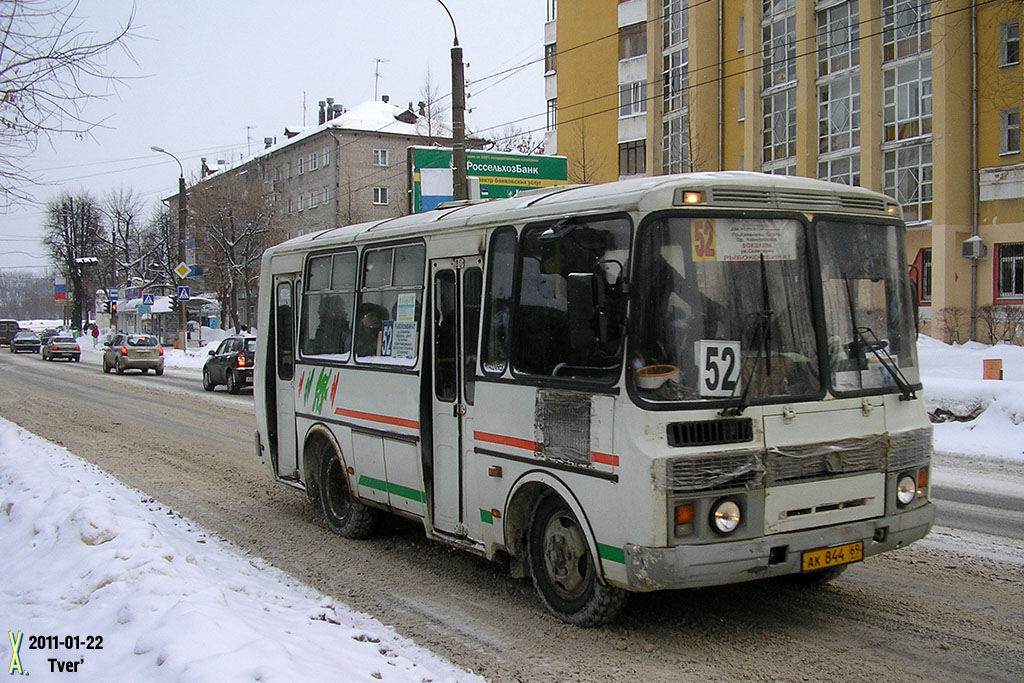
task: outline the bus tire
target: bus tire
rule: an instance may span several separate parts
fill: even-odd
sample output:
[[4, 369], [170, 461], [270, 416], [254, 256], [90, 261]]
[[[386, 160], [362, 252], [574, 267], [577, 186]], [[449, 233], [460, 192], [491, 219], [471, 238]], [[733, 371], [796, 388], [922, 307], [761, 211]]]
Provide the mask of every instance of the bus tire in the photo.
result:
[[807, 573], [797, 573], [786, 576], [793, 583], [802, 586], [812, 587], [825, 585], [837, 578], [846, 570], [848, 565], [847, 564]]
[[321, 508], [328, 526], [333, 532], [343, 537], [356, 539], [368, 537], [373, 531], [376, 523], [376, 510], [360, 503], [352, 497], [343, 463], [337, 453], [330, 448], [321, 459], [319, 486]]
[[617, 617], [625, 606], [628, 595], [626, 591], [600, 582], [595, 562], [590, 552], [584, 531], [570, 508], [556, 495], [546, 495], [538, 501], [531, 517], [528, 544], [529, 563], [535, 587], [546, 608], [562, 621], [581, 627], [593, 627], [608, 623]]

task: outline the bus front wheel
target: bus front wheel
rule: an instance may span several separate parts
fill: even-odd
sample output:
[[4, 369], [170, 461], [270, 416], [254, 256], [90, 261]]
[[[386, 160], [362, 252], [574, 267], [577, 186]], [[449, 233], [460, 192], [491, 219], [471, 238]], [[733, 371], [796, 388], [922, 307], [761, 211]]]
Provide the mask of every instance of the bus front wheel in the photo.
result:
[[340, 458], [335, 452], [327, 452], [321, 461], [319, 488], [322, 509], [328, 526], [334, 533], [347, 538], [365, 538], [372, 533], [376, 519], [376, 510], [360, 503], [353, 498], [348, 483], [348, 479]]
[[565, 622], [583, 627], [599, 626], [615, 619], [626, 605], [627, 591], [601, 583], [582, 527], [569, 507], [557, 495], [547, 495], [538, 502], [531, 517], [529, 541], [529, 562], [535, 586], [546, 608], [554, 615]]

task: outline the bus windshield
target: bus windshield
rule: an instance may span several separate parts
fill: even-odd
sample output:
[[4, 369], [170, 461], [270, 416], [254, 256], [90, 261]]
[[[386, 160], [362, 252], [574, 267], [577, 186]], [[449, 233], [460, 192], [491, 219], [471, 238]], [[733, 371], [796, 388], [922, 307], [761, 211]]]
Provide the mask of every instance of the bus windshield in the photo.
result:
[[644, 403], [703, 401], [725, 401], [740, 413], [747, 403], [816, 395], [822, 392], [817, 347], [811, 312], [805, 225], [796, 219], [773, 218], [663, 216], [647, 224], [640, 232], [635, 270], [637, 287], [630, 353], [630, 379], [634, 395]]
[[827, 334], [831, 386], [838, 393], [876, 389], [890, 391], [897, 387], [903, 390], [919, 382], [909, 276], [905, 273], [902, 234], [895, 226], [883, 223], [836, 221], [820, 219], [816, 224]]

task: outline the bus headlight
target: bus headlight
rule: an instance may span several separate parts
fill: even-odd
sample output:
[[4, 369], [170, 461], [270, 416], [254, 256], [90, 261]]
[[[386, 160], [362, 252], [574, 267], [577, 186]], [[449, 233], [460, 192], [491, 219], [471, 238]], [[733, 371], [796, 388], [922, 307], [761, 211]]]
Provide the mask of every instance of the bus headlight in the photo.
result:
[[896, 493], [897, 501], [900, 506], [905, 506], [910, 504], [915, 498], [917, 490], [917, 483], [911, 474], [901, 474], [898, 479]]
[[713, 530], [719, 534], [724, 535], [731, 533], [739, 526], [741, 519], [741, 510], [739, 504], [734, 500], [730, 498], [725, 498], [716, 502], [712, 508], [710, 519]]

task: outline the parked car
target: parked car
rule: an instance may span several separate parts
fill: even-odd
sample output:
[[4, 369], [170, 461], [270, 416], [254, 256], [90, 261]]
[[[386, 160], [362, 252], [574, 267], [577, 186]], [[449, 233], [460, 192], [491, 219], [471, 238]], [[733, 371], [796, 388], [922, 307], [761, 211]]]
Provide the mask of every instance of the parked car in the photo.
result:
[[15, 353], [25, 351], [36, 353], [40, 353], [40, 340], [38, 336], [35, 332], [26, 329], [16, 332], [11, 339], [9, 343], [10, 352]]
[[47, 328], [42, 331], [39, 335], [41, 346], [45, 348], [45, 347], [49, 342], [51, 338], [61, 333], [61, 331], [56, 328]]
[[57, 334], [50, 337], [48, 341], [42, 347], [42, 359], [46, 361], [51, 361], [59, 358], [63, 358], [80, 362], [81, 354], [81, 350], [77, 340], [70, 336], [65, 334]]
[[158, 375], [162, 375], [164, 370], [164, 351], [157, 338], [153, 335], [143, 334], [116, 333], [102, 349], [102, 367], [104, 372], [109, 373], [113, 368], [119, 374], [123, 374], [126, 369], [139, 369], [145, 375], [151, 368]]
[[225, 384], [229, 393], [236, 394], [244, 387], [252, 385], [253, 379], [254, 356], [256, 345], [256, 336], [237, 335], [224, 338], [216, 350], [211, 350], [203, 368], [203, 386], [206, 391], [213, 391], [218, 384]]
[[14, 335], [21, 329], [18, 321], [11, 319], [0, 319], [0, 345], [8, 345], [11, 341]]

